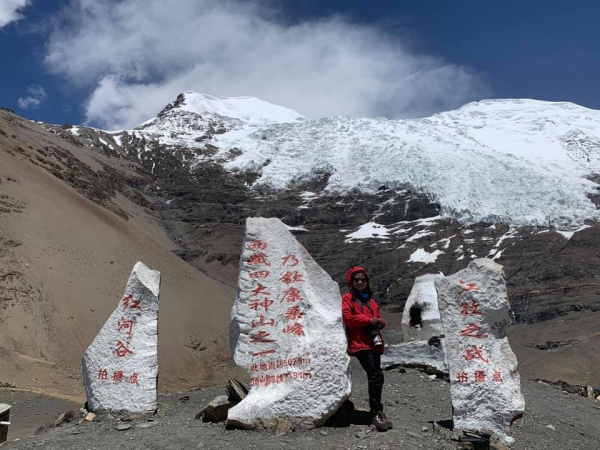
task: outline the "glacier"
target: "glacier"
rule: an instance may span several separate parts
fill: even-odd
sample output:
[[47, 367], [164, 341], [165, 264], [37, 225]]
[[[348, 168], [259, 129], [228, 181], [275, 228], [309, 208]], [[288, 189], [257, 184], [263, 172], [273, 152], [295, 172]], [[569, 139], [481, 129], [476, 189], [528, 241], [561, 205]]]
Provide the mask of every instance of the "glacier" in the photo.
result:
[[[128, 132], [172, 146], [199, 147], [209, 143], [219, 149], [215, 155], [199, 156], [198, 162], [212, 159], [223, 162], [225, 169], [234, 172], [252, 170], [261, 174], [252, 187], [267, 185], [276, 190], [288, 189], [300, 181], [321, 173], [329, 176], [325, 190], [333, 193], [374, 192], [381, 187], [409, 189], [427, 195], [442, 206], [441, 215], [465, 222], [504, 222], [516, 226], [545, 226], [568, 231], [578, 229], [588, 220], [600, 220], [600, 213], [588, 195], [599, 193], [600, 186], [588, 178], [600, 172], [600, 112], [567, 102], [549, 102], [525, 99], [486, 100], [470, 103], [456, 110], [440, 113], [427, 118], [400, 120], [336, 117], [309, 119], [292, 110], [251, 97], [221, 98], [187, 92], [166, 112]], [[197, 137], [210, 123], [224, 128], [201, 143]], [[237, 149], [238, 153], [232, 159], [230, 149]]]

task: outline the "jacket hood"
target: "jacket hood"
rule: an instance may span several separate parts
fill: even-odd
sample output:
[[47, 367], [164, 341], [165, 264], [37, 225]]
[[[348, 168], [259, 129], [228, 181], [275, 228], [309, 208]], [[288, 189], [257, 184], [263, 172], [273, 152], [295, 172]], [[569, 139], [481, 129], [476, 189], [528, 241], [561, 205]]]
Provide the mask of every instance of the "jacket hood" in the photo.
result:
[[346, 274], [345, 279], [350, 293], [351, 291], [352, 293], [352, 278], [355, 274], [360, 273], [364, 273], [364, 274], [367, 279], [367, 288], [369, 288], [370, 290], [369, 278], [367, 273], [365, 269], [361, 266], [355, 266], [350, 269]]

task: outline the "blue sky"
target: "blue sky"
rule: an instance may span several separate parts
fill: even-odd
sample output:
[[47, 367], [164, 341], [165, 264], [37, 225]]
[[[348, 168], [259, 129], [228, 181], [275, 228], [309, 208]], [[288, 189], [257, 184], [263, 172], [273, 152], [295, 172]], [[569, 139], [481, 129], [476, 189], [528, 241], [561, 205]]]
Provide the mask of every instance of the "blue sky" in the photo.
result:
[[[0, 7], [0, 41], [2, 68], [0, 104], [28, 118], [57, 123], [85, 123], [111, 129], [134, 126], [151, 117], [180, 92], [190, 90], [220, 96], [252, 95], [296, 110], [310, 117], [334, 115], [404, 117], [422, 116], [484, 98], [523, 97], [554, 101], [569, 101], [600, 110], [600, 58], [597, 50], [600, 45], [600, 3], [588, 1], [570, 2], [548, 0], [520, 2], [374, 0], [370, 2], [354, 0], [255, 1], [217, 0], [5, 0], [9, 5]], [[21, 18], [10, 15], [10, 3]]]

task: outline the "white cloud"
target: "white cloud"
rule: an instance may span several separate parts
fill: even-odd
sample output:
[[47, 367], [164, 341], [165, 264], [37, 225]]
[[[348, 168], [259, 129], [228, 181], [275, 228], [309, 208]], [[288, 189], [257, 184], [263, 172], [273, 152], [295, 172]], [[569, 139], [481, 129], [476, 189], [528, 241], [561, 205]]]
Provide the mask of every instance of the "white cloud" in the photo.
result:
[[38, 108], [42, 101], [46, 99], [47, 95], [43, 87], [38, 85], [33, 85], [27, 88], [27, 95], [19, 98], [18, 103], [19, 108], [24, 109], [34, 109]]
[[150, 118], [183, 91], [196, 91], [218, 96], [253, 96], [294, 109], [309, 117], [340, 115], [359, 116], [414, 117], [456, 107], [489, 94], [487, 85], [467, 68], [450, 64], [436, 58], [412, 54], [403, 44], [376, 28], [354, 24], [336, 17], [293, 25], [284, 25], [275, 11], [267, 8], [264, 3], [229, 0], [73, 0], [69, 9], [63, 10], [47, 44], [45, 62], [52, 71], [63, 75], [74, 84], [93, 88], [86, 110], [88, 122], [109, 128], [131, 128]]
[[14, 21], [19, 20], [23, 16], [17, 12], [26, 6], [30, 3], [30, 0], [0, 0], [0, 28], [1, 28]]

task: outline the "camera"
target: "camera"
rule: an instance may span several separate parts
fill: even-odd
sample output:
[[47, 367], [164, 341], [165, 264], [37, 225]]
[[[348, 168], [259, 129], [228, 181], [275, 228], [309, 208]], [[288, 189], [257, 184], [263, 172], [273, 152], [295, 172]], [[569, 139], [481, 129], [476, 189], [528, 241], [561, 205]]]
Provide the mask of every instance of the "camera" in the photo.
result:
[[373, 325], [369, 325], [364, 328], [365, 332], [371, 336], [373, 340], [375, 347], [378, 347], [383, 346], [383, 342], [379, 332], [377, 328]]

